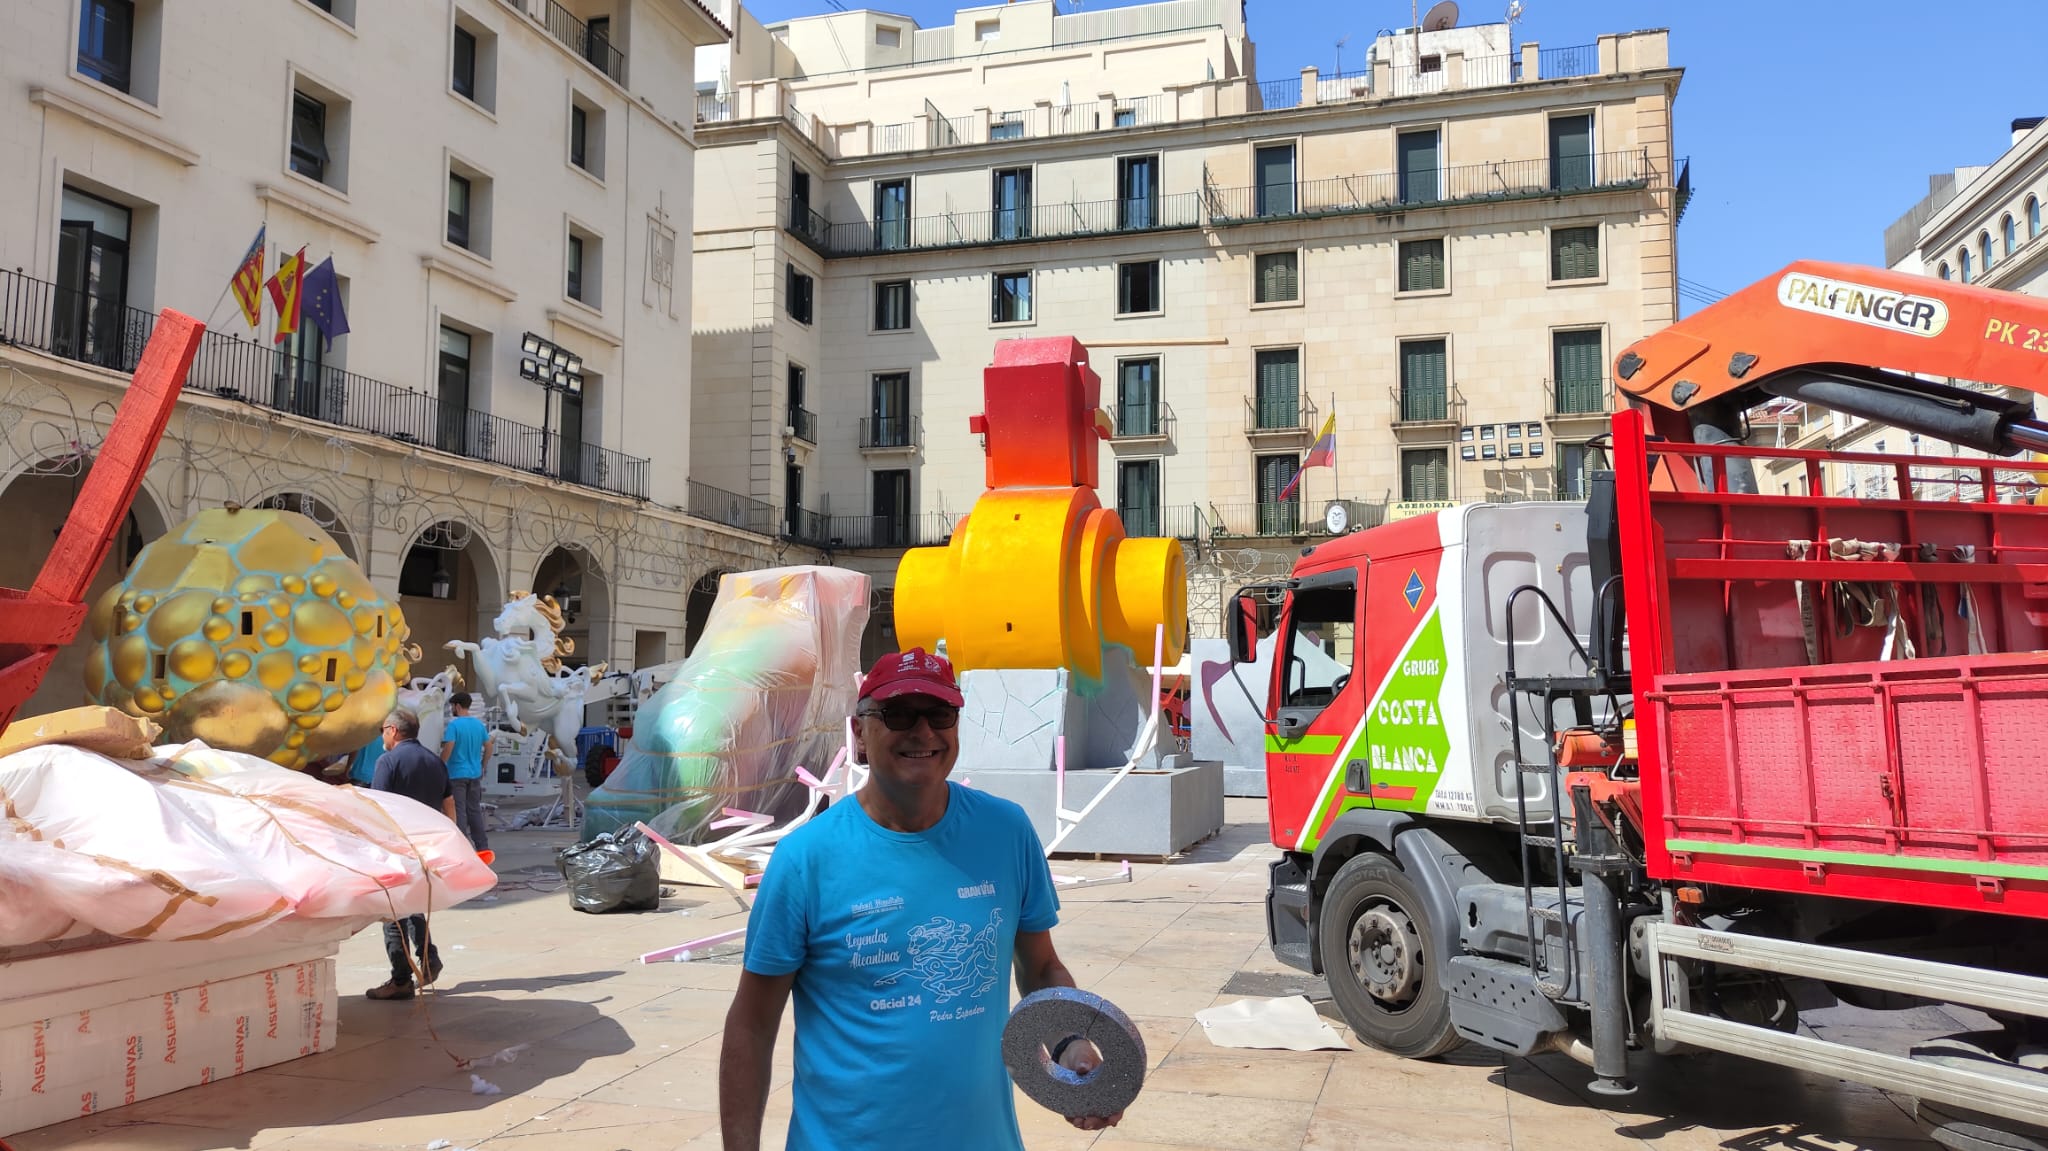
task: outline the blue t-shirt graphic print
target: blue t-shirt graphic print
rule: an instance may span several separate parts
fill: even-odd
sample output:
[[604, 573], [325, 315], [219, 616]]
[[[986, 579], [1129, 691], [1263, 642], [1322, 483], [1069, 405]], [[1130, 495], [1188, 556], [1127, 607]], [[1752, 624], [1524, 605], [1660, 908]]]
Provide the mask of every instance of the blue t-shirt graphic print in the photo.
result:
[[1001, 1032], [1007, 1021], [1015, 934], [1050, 930], [1057, 921], [1057, 900], [1039, 839], [1021, 807], [951, 783], [947, 811], [938, 823], [921, 833], [898, 833], [879, 827], [852, 797], [839, 802], [775, 847], [749, 919], [745, 958], [746, 969], [765, 975], [796, 974], [793, 990], [797, 1043], [793, 1110], [787, 1146], [792, 1150], [892, 1148], [1013, 1151], [1021, 1149], [1009, 1077], [1001, 1061]]

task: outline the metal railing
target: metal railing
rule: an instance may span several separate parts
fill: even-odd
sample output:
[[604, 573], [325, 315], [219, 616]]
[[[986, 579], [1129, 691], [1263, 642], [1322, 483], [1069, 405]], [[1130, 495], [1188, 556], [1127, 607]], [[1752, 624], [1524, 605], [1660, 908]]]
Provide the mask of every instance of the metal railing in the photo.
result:
[[1258, 82], [1256, 87], [1259, 103], [1253, 110], [1282, 110], [1296, 107], [1301, 104], [1301, 80], [1298, 74], [1290, 78]]
[[1156, 439], [1169, 441], [1175, 438], [1176, 418], [1170, 405], [1163, 402], [1145, 403], [1118, 404], [1114, 410], [1115, 429], [1112, 441], [1125, 441]]
[[1200, 508], [1193, 504], [1178, 504], [1161, 507], [1135, 508], [1118, 507], [1117, 512], [1128, 538], [1161, 538], [1191, 540], [1201, 539], [1206, 522]]
[[1649, 187], [1659, 176], [1646, 150], [1600, 153], [1587, 156], [1487, 162], [1425, 169], [1406, 173], [1392, 171], [1323, 178], [1272, 189], [1253, 186], [1208, 189], [1203, 193], [1210, 221], [1220, 225], [1267, 219], [1401, 211], [1427, 204], [1478, 203], [1566, 194]]
[[933, 117], [928, 120], [928, 147], [937, 148], [974, 143], [974, 118], [970, 116]]
[[1392, 423], [1397, 426], [1415, 426], [1435, 424], [1456, 425], [1462, 422], [1465, 403], [1455, 386], [1443, 391], [1418, 389], [1407, 389], [1397, 386], [1389, 389]]
[[740, 530], [766, 535], [774, 534], [780, 518], [775, 508], [768, 503], [691, 479], [687, 481], [687, 511], [692, 516]]
[[917, 450], [922, 444], [921, 417], [899, 415], [898, 416], [862, 417], [859, 423], [859, 445], [861, 450], [881, 452]]
[[625, 54], [611, 43], [608, 36], [595, 31], [556, 0], [538, 0], [538, 15], [550, 35], [621, 85], [627, 84], [627, 63]]
[[1304, 435], [1316, 428], [1319, 410], [1305, 392], [1300, 395], [1245, 397], [1245, 432], [1252, 436], [1281, 436]]
[[[1249, 504], [1209, 505], [1206, 521], [1207, 539], [1214, 541], [1237, 537], [1315, 537], [1329, 534], [1319, 503], [1308, 509], [1297, 498], [1285, 501], [1268, 501]], [[1387, 505], [1383, 501], [1342, 500], [1352, 513], [1346, 531], [1379, 526], [1386, 521]]]
[[697, 95], [695, 119], [697, 123], [717, 123], [730, 122], [735, 119], [735, 101], [731, 94], [721, 94], [714, 92], [699, 92]]
[[832, 226], [825, 216], [806, 204], [791, 200], [790, 205], [788, 229], [800, 240], [821, 253], [829, 254]]
[[1114, 107], [1111, 127], [1137, 127], [1168, 122], [1170, 106], [1165, 93], [1118, 100]]
[[1386, 82], [1383, 90], [1375, 93], [1385, 97], [1402, 97], [1438, 93], [1448, 89], [1448, 74], [1440, 58], [1434, 66], [1426, 68], [1418, 64], [1386, 66]]
[[1164, 196], [1071, 203], [1040, 203], [1018, 208], [946, 213], [878, 223], [866, 220], [826, 225], [820, 216], [807, 228], [791, 227], [807, 243], [828, 257], [891, 251], [928, 250], [1193, 227], [1200, 223], [1200, 195], [1192, 192]]
[[810, 117], [800, 111], [794, 103], [790, 102], [785, 105], [785, 117], [800, 136], [808, 140], [812, 135], [811, 122]]
[[1545, 381], [1546, 415], [1550, 419], [1569, 418], [1595, 418], [1610, 415], [1615, 411], [1613, 392], [1610, 381], [1603, 377]]
[[944, 545], [950, 539], [955, 517], [941, 512], [914, 513], [903, 515], [874, 514], [862, 515], [833, 514], [792, 507], [782, 519], [781, 534], [792, 541], [826, 550], [886, 549]]
[[1521, 69], [1519, 56], [1510, 54], [1469, 58], [1463, 64], [1462, 88], [1494, 87], [1510, 85], [1519, 79]]
[[1599, 74], [1599, 53], [1597, 44], [1582, 45], [1539, 50], [1538, 70], [1540, 79], [1556, 79], [1595, 75]]
[[873, 153], [882, 154], [913, 151], [920, 147], [920, 141], [916, 131], [917, 125], [915, 120], [891, 124], [878, 125], [873, 128], [871, 148]]
[[[280, 351], [271, 346], [218, 331], [207, 331], [185, 382], [186, 391], [205, 393], [507, 467], [554, 476], [570, 482], [643, 499], [649, 496], [649, 461], [589, 443], [564, 442], [561, 435]], [[10, 271], [0, 271], [0, 341], [132, 375], [155, 324], [155, 315]]]
[[790, 425], [796, 438], [814, 445], [818, 443], [816, 431], [816, 414], [806, 408], [792, 405], [789, 411]]
[[1317, 99], [1319, 104], [1334, 103], [1366, 98], [1372, 96], [1372, 74], [1369, 66], [1363, 69], [1317, 77]]

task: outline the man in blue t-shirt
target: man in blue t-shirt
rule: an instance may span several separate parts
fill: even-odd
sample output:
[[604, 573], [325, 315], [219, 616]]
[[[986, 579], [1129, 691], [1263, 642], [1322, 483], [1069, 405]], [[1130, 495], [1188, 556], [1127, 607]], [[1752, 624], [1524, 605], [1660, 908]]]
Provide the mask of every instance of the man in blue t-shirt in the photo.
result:
[[467, 692], [457, 692], [449, 698], [450, 719], [445, 723], [441, 757], [447, 765], [448, 775], [455, 798], [457, 826], [470, 840], [474, 849], [480, 852], [488, 848], [481, 802], [481, 778], [483, 771], [483, 756], [489, 733], [482, 721], [468, 714], [473, 700]]
[[[849, 800], [836, 803], [777, 845], [753, 906], [739, 987], [725, 1023], [720, 1073], [720, 1113], [726, 1151], [758, 1151], [769, 1084], [772, 1052], [784, 1006], [793, 993], [796, 1006], [794, 1106], [786, 1144], [791, 1151], [831, 1148], [929, 1148], [947, 1151], [1022, 1151], [1010, 1082], [1000, 1051], [1013, 963], [1020, 993], [1075, 984], [1050, 941], [1059, 906], [1039, 839], [1021, 807], [947, 781], [958, 754], [957, 720], [962, 699], [948, 661], [917, 649], [881, 659], [863, 682], [853, 722], [855, 757], [870, 766], [869, 782]], [[1100, 1053], [1085, 1041], [1066, 1043], [1059, 1062], [1078, 1072], [1100, 1065]], [[1119, 1115], [1070, 1120], [1084, 1131], [1113, 1126]]]

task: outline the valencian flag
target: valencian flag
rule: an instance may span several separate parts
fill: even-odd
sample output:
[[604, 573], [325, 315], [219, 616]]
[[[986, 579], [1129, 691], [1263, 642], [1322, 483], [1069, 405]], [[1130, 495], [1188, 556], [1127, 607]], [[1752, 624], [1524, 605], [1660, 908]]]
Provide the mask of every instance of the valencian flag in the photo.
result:
[[266, 226], [260, 226], [257, 235], [231, 279], [231, 288], [243, 315], [252, 329], [260, 329], [262, 309], [261, 305], [264, 265], [266, 261]]
[[1314, 466], [1334, 466], [1334, 410], [1325, 420], [1317, 438], [1302, 461], [1295, 475], [1279, 495], [1279, 499], [1284, 501], [1290, 497], [1305, 471]]
[[330, 257], [304, 275], [301, 291], [302, 300], [301, 307], [302, 316], [317, 324], [322, 340], [323, 351], [331, 351], [332, 339], [350, 331], [342, 303], [338, 277]]
[[301, 311], [304, 248], [297, 253], [281, 259], [278, 270], [268, 282], [267, 286], [278, 313], [274, 342], [281, 343], [297, 330]]

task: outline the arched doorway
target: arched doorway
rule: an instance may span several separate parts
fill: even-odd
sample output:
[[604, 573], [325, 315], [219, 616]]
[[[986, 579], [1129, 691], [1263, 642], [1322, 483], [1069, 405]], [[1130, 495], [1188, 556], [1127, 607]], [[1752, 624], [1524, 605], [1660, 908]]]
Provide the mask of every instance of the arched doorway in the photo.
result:
[[729, 573], [723, 569], [716, 569], [699, 578], [693, 586], [686, 600], [685, 656], [693, 651], [708, 622], [708, 618], [717, 596], [722, 577]]
[[258, 508], [295, 512], [306, 517], [335, 539], [348, 558], [362, 565], [362, 556], [353, 534], [334, 509], [321, 499], [303, 491], [281, 491], [267, 497], [256, 504]]
[[552, 595], [563, 613], [564, 635], [574, 641], [574, 651], [563, 660], [565, 666], [580, 667], [610, 660], [611, 621], [608, 586], [587, 549], [571, 544], [553, 547], [537, 565], [531, 590], [538, 595]]
[[[7, 526], [9, 545], [0, 549], [0, 587], [29, 588], [52, 549], [86, 476], [82, 468], [75, 476], [64, 471], [30, 469], [16, 478], [0, 494], [0, 523]], [[169, 526], [159, 503], [146, 488], [139, 489], [123, 526], [91, 584], [85, 601], [89, 609], [124, 574], [144, 545], [162, 536]], [[91, 642], [90, 627], [82, 625], [76, 638], [57, 655], [38, 688], [19, 713], [23, 718], [86, 704], [83, 669]]]
[[476, 641], [492, 632], [492, 621], [504, 602], [504, 590], [496, 561], [483, 541], [463, 521], [445, 520], [428, 526], [410, 543], [402, 562], [399, 582], [400, 606], [411, 629], [412, 641], [423, 649], [418, 674], [431, 674], [451, 662], [461, 669], [471, 686], [477, 684], [468, 657], [458, 657], [444, 647], [450, 640]]

